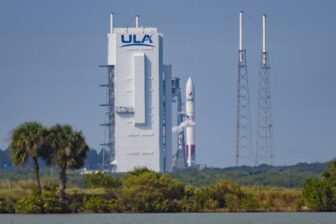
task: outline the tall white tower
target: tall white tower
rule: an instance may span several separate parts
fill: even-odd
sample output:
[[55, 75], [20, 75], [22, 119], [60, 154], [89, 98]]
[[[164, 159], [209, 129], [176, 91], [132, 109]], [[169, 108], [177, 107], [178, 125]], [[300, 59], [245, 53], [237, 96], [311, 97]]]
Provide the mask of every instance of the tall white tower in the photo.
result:
[[146, 167], [151, 170], [159, 172], [167, 172], [171, 171], [171, 158], [172, 154], [171, 147], [171, 126], [172, 122], [171, 105], [171, 65], [163, 65], [163, 41], [162, 34], [158, 32], [156, 28], [146, 28], [140, 25], [139, 16], [136, 16], [135, 27], [127, 28], [114, 28], [113, 17], [111, 13], [110, 22], [110, 31], [107, 36], [108, 38], [108, 62], [107, 66], [114, 67], [114, 91], [115, 123], [114, 127], [115, 135], [115, 158], [114, 163], [117, 172], [125, 172], [130, 171], [137, 167]]

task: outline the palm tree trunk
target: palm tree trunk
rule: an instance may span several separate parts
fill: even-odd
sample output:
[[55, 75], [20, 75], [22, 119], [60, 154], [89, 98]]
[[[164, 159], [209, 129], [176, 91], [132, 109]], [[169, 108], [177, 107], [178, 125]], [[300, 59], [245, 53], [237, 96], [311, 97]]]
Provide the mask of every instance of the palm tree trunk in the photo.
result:
[[39, 166], [37, 157], [32, 157], [33, 161], [35, 175], [37, 183], [37, 188], [38, 186], [37, 193], [39, 195], [41, 195], [41, 187], [39, 173]]
[[66, 176], [66, 165], [64, 165], [60, 167], [59, 180], [60, 180], [59, 187], [60, 187], [59, 196], [60, 200], [64, 201], [66, 196], [65, 192], [67, 179]]

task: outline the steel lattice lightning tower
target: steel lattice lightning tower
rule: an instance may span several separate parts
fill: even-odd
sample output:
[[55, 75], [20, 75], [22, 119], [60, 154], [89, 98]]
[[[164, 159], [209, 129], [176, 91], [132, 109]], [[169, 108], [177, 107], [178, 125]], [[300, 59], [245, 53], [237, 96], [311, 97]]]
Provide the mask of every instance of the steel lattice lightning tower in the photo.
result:
[[100, 125], [105, 127], [106, 128], [108, 133], [108, 137], [107, 141], [100, 145], [107, 147], [110, 158], [106, 159], [104, 157], [103, 161], [102, 168], [105, 169], [105, 162], [108, 162], [108, 166], [112, 165], [112, 170], [116, 170], [115, 169], [116, 164], [114, 164], [115, 158], [115, 120], [114, 89], [114, 65], [108, 65], [99, 67], [106, 67], [107, 69], [107, 84], [103, 84], [99, 86], [108, 88], [107, 89], [107, 100], [106, 104], [99, 105], [107, 108], [106, 114], [107, 118], [105, 123]]
[[272, 116], [271, 95], [270, 65], [268, 59], [268, 53], [266, 50], [266, 13], [262, 17], [262, 26], [263, 30], [262, 39], [262, 46], [261, 63], [259, 83], [258, 109], [257, 139], [256, 148], [256, 164], [267, 164], [274, 165], [274, 155], [273, 132]]
[[247, 70], [246, 55], [246, 51], [243, 47], [243, 12], [240, 12], [239, 34], [239, 40], [238, 63], [238, 71], [237, 94], [237, 109], [236, 132], [236, 160], [235, 162], [237, 166], [242, 164], [249, 165], [253, 164], [253, 150], [252, 145], [251, 122], [250, 111], [249, 92], [248, 75]]

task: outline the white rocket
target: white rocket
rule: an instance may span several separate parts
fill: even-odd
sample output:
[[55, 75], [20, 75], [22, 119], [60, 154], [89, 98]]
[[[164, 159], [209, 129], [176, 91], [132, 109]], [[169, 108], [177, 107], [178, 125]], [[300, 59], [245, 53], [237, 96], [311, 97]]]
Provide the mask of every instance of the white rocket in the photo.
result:
[[[195, 124], [195, 89], [192, 81], [190, 77], [189, 78], [186, 85], [186, 114], [186, 121], [191, 124]], [[194, 137], [194, 132], [195, 126], [193, 125], [188, 125], [186, 128], [186, 158], [187, 166], [189, 167], [194, 166], [196, 162], [195, 147]]]

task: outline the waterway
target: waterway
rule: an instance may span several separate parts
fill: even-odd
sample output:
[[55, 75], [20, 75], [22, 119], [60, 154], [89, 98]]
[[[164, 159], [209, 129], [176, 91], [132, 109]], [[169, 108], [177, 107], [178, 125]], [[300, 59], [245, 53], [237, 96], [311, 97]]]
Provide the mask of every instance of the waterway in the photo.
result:
[[0, 214], [0, 224], [331, 224], [336, 223], [336, 213], [168, 213], [161, 214], [156, 213], [146, 214], [131, 214], [116, 214], [46, 214], [34, 215], [6, 214]]

